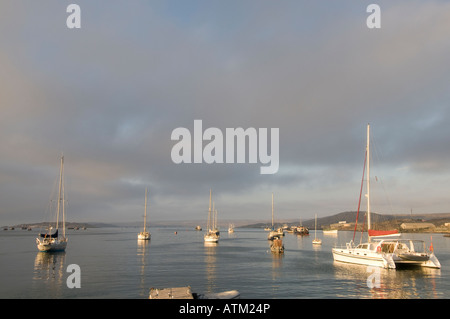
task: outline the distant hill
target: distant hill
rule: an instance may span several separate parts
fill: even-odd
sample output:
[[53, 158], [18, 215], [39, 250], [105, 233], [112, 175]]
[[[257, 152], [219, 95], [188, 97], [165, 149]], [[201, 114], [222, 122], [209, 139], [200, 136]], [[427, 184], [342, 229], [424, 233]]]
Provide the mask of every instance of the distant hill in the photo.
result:
[[[371, 213], [371, 218], [373, 223], [377, 223], [381, 225], [395, 227], [404, 222], [409, 222], [426, 221], [434, 224], [438, 226], [450, 221], [450, 213], [428, 214], [413, 215], [407, 214], [390, 215]], [[357, 211], [348, 211], [329, 216], [317, 218], [317, 224], [319, 230], [330, 225], [344, 221], [348, 223], [354, 223], [356, 220]], [[256, 228], [264, 228], [270, 224], [260, 222], [258, 223], [249, 224], [239, 227]], [[286, 225], [291, 226], [300, 224], [297, 218], [295, 221], [279, 222], [275, 223], [275, 227]], [[302, 221], [302, 225], [308, 227], [309, 229], [313, 229], [316, 221], [313, 219]], [[366, 217], [366, 212], [364, 211], [359, 213], [358, 221], [358, 225], [364, 225]]]

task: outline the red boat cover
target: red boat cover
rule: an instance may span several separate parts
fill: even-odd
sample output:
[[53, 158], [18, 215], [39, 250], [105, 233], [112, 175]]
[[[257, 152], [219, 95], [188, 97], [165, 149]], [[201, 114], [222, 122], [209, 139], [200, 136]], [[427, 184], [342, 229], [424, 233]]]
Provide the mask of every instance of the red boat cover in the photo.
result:
[[369, 236], [373, 237], [378, 236], [385, 236], [395, 234], [399, 233], [398, 232], [398, 230], [368, 230], [368, 232]]

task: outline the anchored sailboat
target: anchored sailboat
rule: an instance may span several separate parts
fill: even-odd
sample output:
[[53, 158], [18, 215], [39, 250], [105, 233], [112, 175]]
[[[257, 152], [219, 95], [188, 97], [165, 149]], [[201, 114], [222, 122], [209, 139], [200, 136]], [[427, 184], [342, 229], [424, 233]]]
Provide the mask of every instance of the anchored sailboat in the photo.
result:
[[367, 176], [366, 188], [367, 206], [368, 242], [355, 246], [353, 240], [347, 243], [345, 247], [337, 248], [332, 248], [333, 257], [335, 261], [374, 266], [394, 269], [398, 266], [405, 265], [410, 265], [435, 268], [440, 268], [441, 266], [433, 251], [427, 251], [423, 241], [412, 240], [388, 239], [384, 237], [400, 236], [397, 230], [379, 231], [371, 229], [370, 208], [370, 125], [367, 125], [367, 143], [366, 150]]
[[[386, 268], [396, 268], [395, 264], [392, 258], [392, 254], [382, 252], [381, 248], [378, 243], [372, 242], [370, 240], [370, 234], [369, 236], [369, 242], [359, 244], [358, 246], [355, 246], [353, 240], [345, 245], [347, 247], [335, 248], [332, 249], [333, 257], [336, 261], [375, 266]], [[367, 125], [367, 134], [366, 157], [365, 163], [367, 163], [367, 181], [366, 186], [367, 194], [366, 192], [367, 202], [367, 217], [368, 229], [371, 230], [370, 207], [370, 125]], [[355, 230], [356, 232], [356, 225]]]
[[150, 240], [151, 236], [150, 232], [146, 231], [146, 226], [147, 208], [147, 195], [148, 191], [146, 187], [145, 192], [145, 197], [144, 222], [144, 226], [143, 231], [138, 234], [138, 239], [141, 240]]
[[[210, 190], [209, 211], [208, 211], [207, 232], [204, 236], [204, 241], [210, 243], [217, 243], [219, 240], [219, 234], [217, 229], [215, 229], [216, 219], [212, 214], [211, 207], [211, 203], [212, 191]], [[214, 213], [214, 208], [213, 210], [213, 215]]]
[[320, 245], [322, 244], [322, 240], [318, 238], [317, 237], [317, 213], [315, 216], [315, 237], [313, 241], [312, 240], [312, 244], [316, 245]]
[[273, 240], [277, 238], [279, 239], [280, 238], [283, 236], [284, 236], [284, 232], [282, 228], [280, 228], [276, 230], [274, 228], [274, 201], [273, 192], [272, 194], [272, 227], [270, 232], [268, 236], [268, 240]]
[[[59, 185], [57, 206], [56, 219], [55, 231], [53, 233], [53, 227], [49, 227], [48, 231], [45, 233], [40, 233], [36, 240], [38, 250], [43, 252], [64, 251], [67, 245], [67, 238], [65, 232], [65, 210], [64, 187], [64, 156], [61, 156], [60, 165]], [[59, 233], [59, 221], [60, 213], [62, 213], [62, 230], [63, 232], [62, 237]]]

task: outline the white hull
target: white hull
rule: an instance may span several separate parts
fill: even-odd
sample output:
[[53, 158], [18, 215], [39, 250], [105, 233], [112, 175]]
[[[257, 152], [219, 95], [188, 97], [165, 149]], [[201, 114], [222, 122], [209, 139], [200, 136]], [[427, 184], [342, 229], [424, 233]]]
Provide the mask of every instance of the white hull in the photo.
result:
[[268, 236], [268, 240], [273, 240], [277, 238], [282, 238], [280, 237], [284, 236], [284, 232], [282, 231], [278, 231], [279, 230], [275, 231], [271, 231]]
[[385, 268], [390, 269], [395, 269], [396, 267], [394, 262], [390, 256], [384, 256], [380, 254], [372, 253], [364, 255], [356, 255], [355, 251], [344, 249], [334, 249], [332, 250], [333, 254], [334, 261], [356, 264]]
[[429, 259], [425, 261], [407, 260], [404, 259], [400, 257], [396, 254], [394, 253], [393, 255], [393, 259], [396, 265], [399, 266], [414, 266], [431, 268], [435, 268], [440, 269], [441, 265], [438, 259], [437, 258], [433, 253], [429, 255]]
[[333, 248], [332, 250], [334, 261], [356, 264], [378, 267], [389, 269], [395, 269], [396, 266], [392, 257], [392, 254], [388, 254], [379, 252], [375, 249], [370, 249], [351, 247], [347, 246], [346, 248]]
[[67, 239], [63, 238], [65, 239], [37, 239], [36, 241], [38, 250], [44, 252], [65, 251], [67, 244]]
[[207, 242], [217, 243], [219, 241], [219, 237], [217, 235], [213, 234], [211, 235], [205, 235], [204, 237], [204, 241]]
[[392, 240], [387, 239], [381, 241], [382, 251], [391, 253], [392, 257], [394, 261], [397, 266], [413, 266], [435, 268], [441, 268], [441, 264], [433, 252], [428, 251], [425, 245], [425, 242], [421, 240], [404, 239], [400, 239]]
[[142, 232], [138, 234], [138, 240], [150, 240], [151, 236], [152, 235], [148, 232]]
[[314, 239], [312, 242], [312, 244], [317, 245], [321, 245], [322, 243], [323, 242], [319, 239]]

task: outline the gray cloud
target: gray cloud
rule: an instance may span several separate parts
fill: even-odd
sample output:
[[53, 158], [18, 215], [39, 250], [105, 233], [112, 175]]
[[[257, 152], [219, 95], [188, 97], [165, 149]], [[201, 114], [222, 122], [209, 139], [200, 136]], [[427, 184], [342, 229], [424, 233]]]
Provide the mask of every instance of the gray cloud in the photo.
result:
[[[347, 1], [331, 4], [296, 1], [194, 1], [189, 4], [160, 1], [102, 2], [78, 1], [82, 9], [82, 30], [68, 30], [65, 26], [65, 3], [45, 0], [45, 5], [31, 1], [11, 1], [0, 4], [0, 60], [4, 71], [0, 75], [1, 116], [0, 121], [0, 211], [2, 223], [40, 220], [58, 167], [58, 155], [64, 151], [72, 220], [140, 220], [144, 187], [149, 186], [153, 218], [158, 219], [200, 219], [206, 217], [209, 189], [212, 189], [225, 218], [260, 218], [264, 211], [270, 219], [270, 193], [275, 191], [281, 218], [311, 217], [316, 212], [323, 215], [356, 208], [365, 144], [365, 125], [370, 121], [381, 161], [379, 167], [385, 174], [396, 212], [413, 206], [425, 212], [447, 212], [448, 202], [444, 190], [448, 189], [449, 159], [449, 62], [450, 7], [446, 2], [382, 1], [382, 29], [373, 31], [365, 27], [366, 7]], [[172, 129], [179, 127], [193, 128], [193, 119], [202, 119], [205, 127], [268, 127], [280, 127], [280, 169], [278, 175], [259, 175], [259, 164], [221, 165], [192, 164], [176, 165], [170, 159]]]

